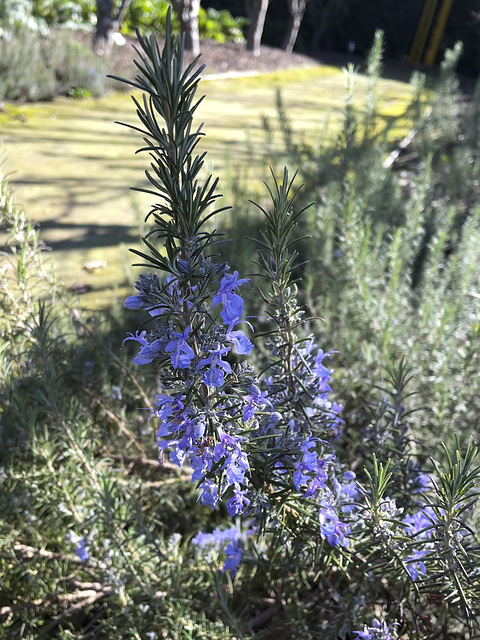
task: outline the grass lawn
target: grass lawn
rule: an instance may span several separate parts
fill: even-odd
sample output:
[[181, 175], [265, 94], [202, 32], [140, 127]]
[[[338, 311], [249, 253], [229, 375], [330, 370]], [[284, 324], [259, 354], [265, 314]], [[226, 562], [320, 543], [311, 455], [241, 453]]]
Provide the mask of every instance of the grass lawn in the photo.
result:
[[[41, 224], [42, 238], [53, 251], [60, 268], [58, 277], [67, 284], [82, 283], [91, 285], [96, 293], [89, 298], [92, 304], [107, 303], [118, 293], [124, 293], [133, 276], [130, 265], [134, 258], [126, 248], [138, 244], [139, 232], [152, 197], [129, 190], [131, 186], [143, 186], [148, 157], [134, 154], [142, 142], [139, 134], [113, 123], [118, 120], [137, 125], [134, 106], [129, 94], [117, 93], [101, 100], [82, 100], [61, 99], [51, 103], [21, 106], [7, 105], [0, 115], [0, 138], [11, 183], [15, 190], [17, 203], [25, 209], [30, 219]], [[275, 91], [280, 88], [290, 118], [295, 128], [313, 139], [322, 132], [328, 119], [330, 136], [335, 133], [344, 107], [345, 77], [341, 68], [321, 66], [234, 79], [202, 81], [199, 94], [207, 96], [197, 112], [197, 122], [205, 122], [201, 150], [208, 150], [207, 169], [221, 177], [246, 167], [254, 195], [268, 174], [269, 160], [261, 151], [265, 147], [261, 116], [275, 116]], [[410, 96], [409, 84], [395, 80], [381, 80], [381, 115], [392, 125], [392, 139], [406, 133], [409, 123], [402, 117]], [[89, 273], [83, 269], [87, 261], [106, 260], [107, 266], [96, 273]], [[366, 77], [358, 75], [359, 105]]]

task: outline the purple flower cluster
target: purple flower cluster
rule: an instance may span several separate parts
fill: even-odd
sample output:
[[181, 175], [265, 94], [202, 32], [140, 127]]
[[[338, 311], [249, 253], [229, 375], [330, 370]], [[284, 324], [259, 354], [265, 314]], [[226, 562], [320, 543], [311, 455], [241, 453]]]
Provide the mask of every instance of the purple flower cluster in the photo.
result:
[[406, 533], [414, 544], [418, 544], [418, 548], [411, 547], [411, 551], [405, 559], [407, 570], [412, 580], [415, 581], [422, 575], [427, 575], [427, 568], [423, 560], [432, 548], [432, 543], [429, 542], [433, 534], [434, 526], [438, 520], [433, 510], [430, 506], [426, 506], [412, 515], [408, 515], [403, 518], [403, 523]]
[[348, 525], [340, 520], [337, 510], [332, 506], [321, 506], [319, 514], [320, 529], [322, 538], [326, 539], [331, 546], [335, 547], [339, 544], [342, 546], [347, 547], [349, 543], [348, 537], [349, 529]]
[[220, 303], [222, 304], [221, 316], [225, 323], [230, 326], [235, 325], [243, 315], [244, 303], [240, 295], [236, 292], [241, 285], [248, 282], [248, 279], [238, 279], [238, 272], [236, 271], [232, 274], [225, 274], [222, 279], [219, 291], [213, 298], [212, 303], [213, 308]]
[[[152, 327], [127, 336], [124, 342], [133, 341], [141, 345], [134, 360], [138, 365], [156, 362], [160, 365], [160, 380], [165, 392], [157, 394], [151, 417], [158, 420], [157, 441], [161, 456], [167, 455], [174, 464], [191, 467], [191, 480], [198, 483], [200, 503], [215, 508], [221, 500], [232, 517], [248, 514], [266, 524], [269, 518], [275, 519], [275, 507], [272, 496], [255, 484], [251, 466], [254, 459], [257, 478], [259, 468], [286, 486], [294, 487], [310, 505], [318, 519], [320, 536], [332, 546], [347, 546], [349, 528], [340, 514], [348, 512], [355, 496], [354, 477], [347, 474], [337, 480], [335, 453], [327, 438], [335, 437], [340, 429], [340, 406], [330, 401], [332, 372], [323, 362], [333, 354], [318, 349], [312, 340], [300, 342], [295, 351], [293, 365], [300, 380], [295, 399], [286, 387], [281, 369], [273, 367], [271, 376], [264, 380], [257, 378], [248, 364], [231, 358], [232, 352], [243, 357], [251, 352], [253, 345], [239, 324], [244, 322], [244, 303], [238, 289], [249, 281], [238, 277], [238, 272], [229, 273], [227, 264], [220, 273], [211, 269], [207, 275], [186, 265], [181, 271], [190, 274], [184, 277], [168, 275], [162, 283], [153, 275], [143, 276], [136, 285], [139, 294], [126, 298], [125, 307], [147, 310]], [[241, 556], [238, 540], [231, 538], [226, 546], [226, 568], [235, 571]]]
[[[213, 461], [220, 464], [223, 480], [221, 487], [222, 493], [228, 492], [232, 494], [225, 505], [230, 516], [240, 515], [250, 503], [247, 494], [248, 474], [250, 470], [247, 456], [241, 448], [242, 437], [238, 436], [232, 436], [225, 433], [220, 433], [220, 440], [215, 446], [213, 452]], [[201, 492], [199, 499], [201, 503], [214, 507], [218, 498], [218, 487], [206, 478], [200, 485]]]
[[[192, 481], [198, 481], [200, 490], [199, 501], [214, 508], [221, 497], [225, 496], [227, 509], [231, 516], [241, 514], [250, 503], [247, 493], [248, 478], [250, 471], [248, 459], [241, 446], [244, 438], [238, 433], [243, 426], [237, 418], [243, 415], [252, 417], [259, 408], [270, 404], [254, 383], [233, 392], [224, 390], [232, 376], [241, 383], [242, 371], [228, 360], [231, 350], [240, 355], [249, 354], [254, 346], [243, 331], [236, 326], [242, 321], [244, 303], [237, 289], [248, 280], [238, 278], [238, 272], [223, 274], [216, 292], [212, 297], [213, 308], [221, 304], [220, 316], [224, 323], [215, 322], [205, 305], [194, 302], [198, 287], [169, 276], [160, 284], [154, 276], [145, 277], [137, 283], [138, 295], [127, 298], [125, 305], [134, 309], [145, 308], [154, 319], [156, 325], [148, 334], [146, 330], [127, 336], [124, 342], [131, 340], [140, 343], [140, 349], [134, 360], [137, 364], [148, 364], [155, 360], [162, 364], [161, 379], [167, 389], [171, 389], [168, 394], [158, 394], [152, 416], [158, 419], [157, 443], [161, 452], [168, 451], [170, 460], [180, 466], [188, 463], [192, 469]], [[189, 323], [180, 330], [175, 327], [175, 319], [179, 325], [183, 318], [178, 317], [178, 305], [188, 310]], [[202, 307], [202, 313], [192, 311]]]
[[310, 419], [321, 419], [328, 428], [328, 436], [338, 436], [341, 432], [342, 421], [339, 416], [343, 408], [341, 405], [331, 401], [329, 397], [332, 392], [330, 385], [333, 371], [323, 363], [326, 358], [331, 359], [334, 352], [325, 352], [316, 346], [313, 340], [308, 340], [299, 355], [304, 364], [302, 374], [302, 378], [308, 387], [308, 392], [312, 399], [311, 405], [307, 409], [307, 414]]
[[89, 553], [85, 538], [83, 537], [82, 537], [79, 542], [76, 548], [75, 553], [79, 559], [80, 561], [84, 561], [88, 560], [89, 556]]
[[327, 462], [319, 458], [317, 452], [317, 446], [318, 438], [313, 438], [309, 433], [301, 446], [302, 458], [295, 463], [295, 471], [293, 475], [293, 483], [298, 492], [302, 486], [306, 486], [305, 497], [309, 497], [316, 494], [320, 490], [326, 488], [326, 483], [328, 476], [326, 469]]
[[242, 531], [236, 527], [232, 527], [224, 530], [217, 528], [211, 533], [207, 533], [199, 532], [192, 540], [192, 544], [203, 550], [207, 560], [211, 560], [211, 550], [222, 551], [225, 553], [225, 560], [223, 565], [222, 572], [229, 571], [233, 577], [236, 574], [244, 552], [244, 548], [247, 538], [253, 534], [255, 530], [251, 529]]
[[362, 631], [354, 631], [358, 640], [394, 640], [398, 637], [395, 631], [395, 627], [399, 626], [397, 622], [389, 625], [384, 621], [380, 621], [373, 619], [371, 628], [365, 625]]
[[[289, 452], [283, 458], [278, 454], [276, 464], [279, 473], [285, 474], [290, 464], [292, 468], [292, 483], [296, 491], [302, 493], [303, 498], [310, 501], [310, 507], [317, 510], [320, 536], [332, 546], [349, 546], [348, 535], [350, 528], [342, 514], [354, 510], [353, 502], [358, 492], [355, 481], [355, 474], [348, 472], [337, 477], [339, 467], [332, 443], [339, 433], [341, 421], [338, 415], [343, 408], [330, 400], [332, 372], [324, 363], [325, 358], [331, 358], [332, 352], [324, 352], [316, 346], [313, 339], [297, 344], [293, 355], [291, 370], [295, 371], [295, 393], [293, 397], [285, 372], [281, 367], [273, 367], [267, 382], [269, 404], [275, 407], [280, 418], [278, 425], [270, 428], [279, 435], [278, 448]], [[283, 422], [287, 428], [282, 434], [279, 428]], [[272, 350], [281, 352], [281, 348], [273, 345]]]
[[360, 494], [355, 479], [355, 473], [351, 471], [347, 471], [340, 478], [334, 477], [332, 483], [333, 490], [329, 494], [329, 503], [324, 498], [319, 514], [319, 518], [322, 538], [326, 539], [330, 545], [334, 547], [338, 545], [345, 547], [349, 546], [349, 535], [351, 531], [351, 527], [349, 523], [345, 521], [347, 515], [352, 513], [356, 507], [356, 502]]
[[67, 535], [67, 539], [70, 543], [75, 545], [75, 554], [81, 562], [85, 562], [90, 558], [89, 549], [89, 545], [86, 538], [82, 536], [77, 535], [74, 531], [70, 531]]

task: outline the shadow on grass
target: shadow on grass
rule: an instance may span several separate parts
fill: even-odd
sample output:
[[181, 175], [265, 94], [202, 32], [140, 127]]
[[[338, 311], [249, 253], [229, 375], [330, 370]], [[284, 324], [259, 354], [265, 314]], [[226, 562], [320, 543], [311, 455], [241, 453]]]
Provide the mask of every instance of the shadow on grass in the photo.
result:
[[47, 242], [49, 248], [54, 251], [73, 251], [81, 249], [102, 248], [113, 246], [117, 246], [122, 243], [129, 244], [136, 244], [138, 241], [138, 234], [128, 226], [116, 224], [110, 224], [106, 225], [98, 224], [91, 224], [65, 223], [55, 220], [48, 220], [39, 225], [42, 232], [47, 232], [55, 234], [59, 232], [68, 232], [70, 238], [62, 240], [51, 240]]

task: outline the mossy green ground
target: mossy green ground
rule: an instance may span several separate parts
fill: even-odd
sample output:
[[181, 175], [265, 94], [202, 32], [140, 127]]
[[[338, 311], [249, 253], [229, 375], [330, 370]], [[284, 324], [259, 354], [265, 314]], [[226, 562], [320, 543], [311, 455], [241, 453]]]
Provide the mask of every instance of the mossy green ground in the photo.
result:
[[[145, 185], [144, 171], [150, 159], [144, 154], [134, 155], [142, 140], [138, 133], [118, 125], [114, 121], [137, 124], [135, 110], [129, 94], [116, 93], [100, 100], [82, 100], [61, 99], [52, 103], [21, 106], [6, 105], [0, 116], [0, 139], [17, 202], [33, 221], [40, 223], [44, 242], [52, 249], [59, 268], [59, 278], [67, 284], [82, 283], [91, 285], [96, 293], [91, 300], [96, 304], [109, 302], [133, 278], [130, 265], [134, 258], [126, 248], [138, 245], [139, 233], [153, 197], [128, 189]], [[208, 151], [206, 168], [222, 179], [229, 173], [240, 171], [251, 181], [252, 194], [257, 193], [262, 181], [268, 177], [269, 158], [265, 156], [262, 116], [270, 116], [275, 121], [275, 95], [279, 87], [290, 119], [295, 129], [314, 139], [329, 124], [329, 135], [333, 135], [338, 128], [345, 102], [345, 74], [340, 68], [321, 66], [242, 78], [202, 81], [199, 95], [207, 95], [197, 113], [197, 123], [203, 122], [206, 135], [199, 148]], [[394, 126], [391, 131], [392, 139], [407, 133], [408, 122], [403, 116], [410, 97], [410, 89], [407, 83], [387, 79], [380, 82], [380, 112], [386, 123]], [[96, 273], [88, 273], [84, 268], [85, 262], [103, 260], [108, 264]], [[366, 79], [358, 75], [359, 105]]]

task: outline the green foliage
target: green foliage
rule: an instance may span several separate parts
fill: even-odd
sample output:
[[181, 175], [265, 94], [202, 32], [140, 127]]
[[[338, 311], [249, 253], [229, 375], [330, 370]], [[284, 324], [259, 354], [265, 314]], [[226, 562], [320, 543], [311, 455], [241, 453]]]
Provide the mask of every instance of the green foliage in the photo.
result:
[[[96, 4], [91, 0], [0, 0], [0, 101], [13, 101], [28, 102], [49, 100], [59, 95], [67, 95], [74, 98], [97, 97], [107, 92], [108, 88], [105, 80], [108, 62], [95, 55], [88, 46], [77, 41], [71, 29], [89, 28], [96, 22]], [[170, 3], [165, 0], [133, 0], [129, 6], [122, 30], [127, 34], [133, 34], [138, 27], [142, 31], [155, 31], [164, 35], [167, 13]], [[211, 38], [221, 42], [242, 42], [245, 19], [233, 18], [229, 12], [210, 9], [201, 9], [199, 17], [199, 29], [201, 38]], [[172, 25], [178, 33], [179, 24], [177, 19]], [[58, 27], [50, 32], [49, 27]]]
[[[122, 26], [122, 32], [132, 35], [137, 27], [143, 33], [151, 31], [164, 35], [166, 30], [167, 14], [171, 3], [167, 0], [132, 0], [127, 11], [125, 20]], [[244, 42], [243, 30], [247, 23], [246, 18], [234, 18], [227, 10], [219, 11], [212, 8], [206, 8], [200, 7], [198, 22], [200, 38], [205, 39], [209, 38], [221, 43], [228, 42]], [[178, 17], [174, 14], [172, 20], [173, 33], [179, 33], [179, 24]]]
[[46, 35], [39, 37], [29, 29], [18, 27], [8, 37], [0, 38], [0, 101], [36, 101], [49, 100], [58, 95], [87, 96], [100, 96], [106, 89], [104, 62], [95, 55], [88, 47], [77, 42], [68, 31], [50, 32]]
[[[158, 396], [156, 415], [160, 420], [159, 447], [173, 450], [172, 460], [183, 452], [196, 470], [210, 454], [214, 461], [198, 476], [204, 496], [211, 478], [221, 479], [229, 465], [216, 440], [219, 431], [232, 439], [241, 433], [242, 449], [248, 457], [252, 486], [249, 516], [258, 529], [243, 560], [260, 571], [248, 585], [236, 582], [238, 600], [250, 602], [255, 587], [271, 587], [287, 618], [291, 612], [289, 597], [308, 603], [317, 621], [301, 615], [304, 635], [333, 639], [353, 635], [359, 619], [381, 618], [365, 638], [415, 637], [432, 640], [437, 637], [466, 638], [478, 635], [478, 545], [475, 529], [476, 482], [479, 472], [476, 447], [455, 442], [454, 464], [446, 446], [448, 472], [437, 463], [431, 482], [422, 433], [415, 433], [408, 388], [415, 379], [402, 359], [391, 369], [389, 382], [378, 389], [386, 395], [362, 433], [363, 446], [351, 436], [354, 428], [362, 428], [361, 403], [356, 403], [357, 419], [348, 421], [346, 438], [340, 438], [338, 448], [345, 458], [336, 469], [334, 490], [326, 494], [302, 492], [299, 474], [312, 465], [319, 465], [318, 482], [328, 482], [323, 473], [329, 461], [338, 464], [336, 455], [328, 456], [329, 421], [322, 432], [316, 410], [323, 383], [310, 375], [319, 363], [310, 366], [308, 358], [316, 344], [301, 329], [305, 324], [293, 272], [297, 265], [301, 214], [293, 203], [298, 198], [285, 168], [282, 182], [274, 180], [268, 205], [259, 207], [265, 217], [257, 242], [259, 249], [258, 263], [271, 288], [260, 288], [266, 330], [256, 337], [263, 352], [259, 359], [269, 377], [266, 390], [272, 410], [264, 413], [266, 424], [276, 415], [275, 428], [262, 430], [262, 421], [250, 423], [242, 414], [237, 432], [238, 408], [244, 404], [241, 394], [244, 382], [238, 370], [233, 385], [221, 378], [200, 378], [199, 369], [209, 362], [195, 359], [199, 335], [205, 346], [210, 331], [215, 332], [215, 352], [223, 339], [209, 307], [208, 270], [217, 265], [201, 254], [212, 245], [217, 232], [204, 231], [206, 206], [215, 207], [214, 185], [199, 186], [199, 171], [204, 156], [191, 156], [199, 135], [188, 116], [196, 111], [195, 92], [199, 74], [191, 66], [182, 76], [179, 42], [168, 35], [162, 52], [152, 40], [139, 40], [143, 51], [137, 79], [131, 85], [144, 91], [143, 102], [135, 101], [146, 151], [152, 156], [149, 193], [159, 199], [151, 211], [157, 226], [144, 240], [151, 255], [136, 252], [149, 268], [170, 274], [162, 283], [153, 276], [142, 276], [136, 286], [139, 293], [126, 299], [128, 308], [158, 309], [151, 331], [130, 337], [142, 344], [137, 359], [157, 363], [160, 386], [171, 394]], [[384, 298], [400, 284], [396, 260], [403, 246], [397, 232], [405, 227], [401, 217], [387, 237], [388, 218], [371, 219], [364, 215], [353, 230], [359, 234], [366, 227], [388, 258], [381, 266], [389, 278]], [[377, 136], [376, 88], [382, 41], [378, 36], [369, 64], [371, 76], [360, 133], [362, 149], [369, 150]], [[353, 164], [343, 171], [341, 195], [345, 197], [357, 174]], [[372, 382], [361, 378], [362, 390], [371, 403], [378, 395]], [[205, 429], [190, 450], [192, 423]], [[298, 436], [301, 443], [301, 463], [287, 438]], [[370, 167], [379, 168], [377, 147], [367, 157]], [[208, 408], [208, 427], [200, 421], [198, 407]], [[366, 165], [362, 173], [369, 190], [375, 185]], [[380, 346], [387, 362], [393, 359], [388, 341]], [[359, 487], [351, 487], [353, 465], [361, 481]], [[334, 510], [345, 495], [342, 522]], [[317, 592], [309, 597], [298, 593], [304, 584]], [[275, 629], [291, 627], [289, 621], [276, 622]], [[318, 294], [311, 282], [305, 297]], [[287, 482], [293, 468], [299, 482]], [[341, 241], [346, 230], [341, 225], [336, 230]], [[325, 447], [319, 464], [317, 444]], [[358, 165], [366, 161], [356, 148]], [[314, 254], [304, 243], [303, 255]], [[189, 362], [177, 361], [181, 351]], [[358, 390], [350, 383], [344, 393]], [[336, 422], [333, 437], [338, 437]]]
[[[410, 368], [415, 412], [410, 419], [417, 438], [434, 450], [441, 439], [451, 443], [454, 431], [464, 440], [472, 434], [478, 437], [478, 360], [480, 332], [480, 266], [476, 256], [480, 235], [478, 136], [479, 90], [469, 102], [459, 91], [454, 70], [460, 47], [448, 54], [431, 101], [425, 89], [425, 80], [416, 74], [412, 79], [412, 102], [409, 110], [414, 124], [408, 145], [392, 150], [388, 143], [387, 130], [376, 109], [376, 88], [380, 66], [381, 42], [377, 39], [369, 63], [370, 75], [367, 92], [358, 108], [353, 68], [346, 71], [347, 92], [343, 127], [333, 145], [323, 138], [314, 145], [297, 135], [279, 96], [279, 127], [284, 140], [284, 153], [277, 161], [298, 169], [304, 187], [299, 195], [304, 203], [315, 201], [298, 233], [312, 238], [297, 245], [301, 260], [308, 261], [303, 270], [303, 299], [315, 320], [321, 343], [338, 349], [337, 376], [346, 398], [347, 433], [357, 445], [362, 438], [358, 420], [367, 429], [378, 408], [368, 409], [372, 380], [380, 384], [387, 368], [404, 357]], [[253, 227], [261, 223], [253, 211], [229, 232], [245, 263], [251, 250], [241, 241], [246, 223]], [[273, 136], [275, 128], [270, 122], [266, 134]]]
[[210, 7], [206, 9], [201, 8], [199, 14], [199, 30], [201, 38], [211, 38], [221, 43], [228, 42], [232, 42], [241, 43], [245, 40], [243, 32], [248, 23], [248, 19], [240, 17], [234, 18], [228, 10], [218, 11]]
[[32, 15], [45, 21], [46, 24], [54, 26], [60, 25], [64, 27], [73, 28], [78, 28], [87, 27], [94, 23], [96, 14], [96, 3], [92, 0], [83, 0], [79, 1], [69, 0], [33, 0]]
[[12, 38], [12, 29], [22, 28], [27, 29], [34, 33], [38, 32], [44, 34], [47, 32], [47, 25], [41, 17], [34, 15], [34, 9], [33, 0], [1, 0], [0, 5], [0, 38]]
[[[137, 27], [142, 32], [152, 30], [161, 34], [165, 33], [167, 12], [171, 3], [166, 0], [132, 0], [128, 8], [124, 22], [121, 28], [124, 33], [132, 35]], [[173, 27], [178, 33], [179, 25], [178, 20], [175, 15], [173, 22]]]

